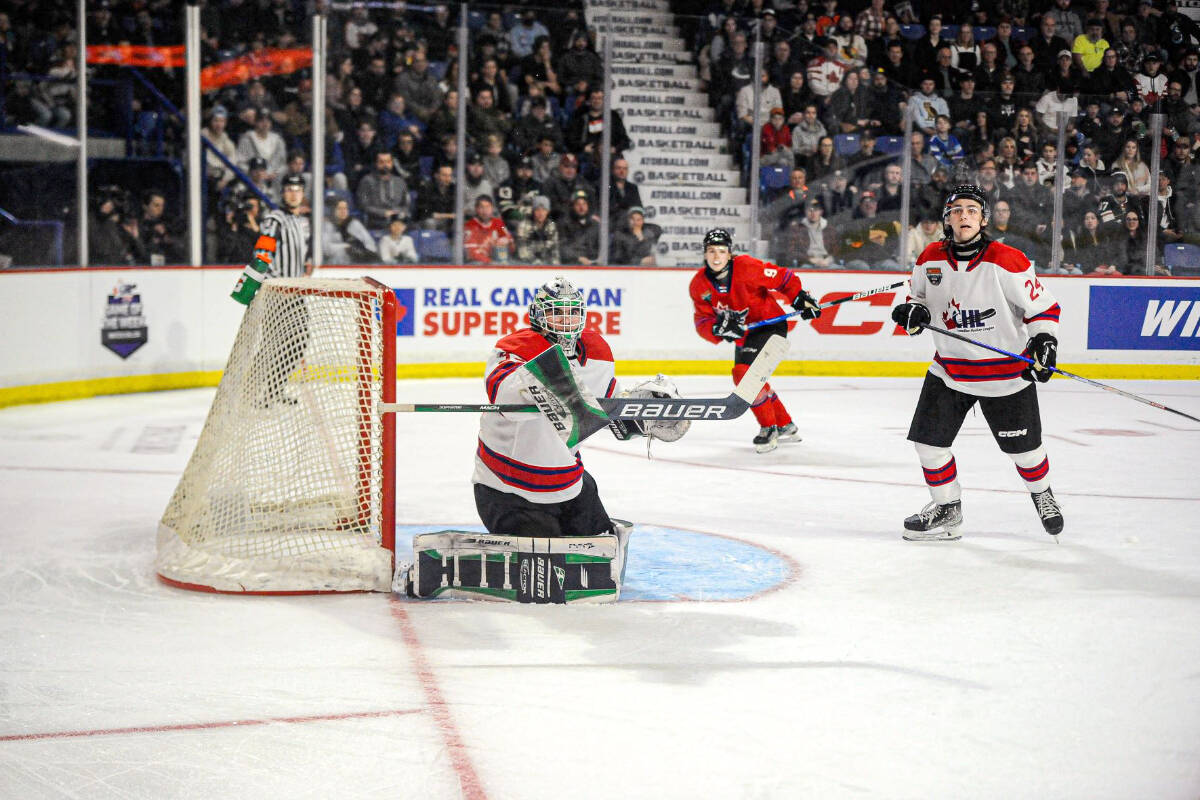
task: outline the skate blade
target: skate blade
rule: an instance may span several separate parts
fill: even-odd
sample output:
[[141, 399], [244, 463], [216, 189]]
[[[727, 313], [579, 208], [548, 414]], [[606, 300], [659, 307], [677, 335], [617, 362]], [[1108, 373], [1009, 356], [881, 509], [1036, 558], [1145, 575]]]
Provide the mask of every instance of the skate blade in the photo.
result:
[[956, 541], [961, 539], [961, 532], [956, 528], [948, 530], [922, 531], [907, 531], [901, 536], [904, 540], [917, 542], [932, 541]]
[[801, 437], [798, 433], [794, 433], [796, 434], [782, 435], [778, 438], [778, 442], [783, 443], [790, 443], [803, 441]]
[[767, 443], [759, 445], [755, 445], [755, 449], [757, 453], [762, 454], [770, 452], [774, 450], [778, 447], [778, 439]]

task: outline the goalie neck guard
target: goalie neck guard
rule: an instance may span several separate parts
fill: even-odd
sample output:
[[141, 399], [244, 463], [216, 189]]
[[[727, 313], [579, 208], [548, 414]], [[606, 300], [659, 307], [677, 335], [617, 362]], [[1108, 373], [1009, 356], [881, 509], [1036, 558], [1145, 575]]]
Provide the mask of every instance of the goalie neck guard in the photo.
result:
[[528, 310], [531, 328], [541, 334], [553, 344], [558, 343], [569, 358], [574, 356], [577, 342], [585, 327], [586, 309], [582, 292], [564, 277], [557, 277], [540, 286]]

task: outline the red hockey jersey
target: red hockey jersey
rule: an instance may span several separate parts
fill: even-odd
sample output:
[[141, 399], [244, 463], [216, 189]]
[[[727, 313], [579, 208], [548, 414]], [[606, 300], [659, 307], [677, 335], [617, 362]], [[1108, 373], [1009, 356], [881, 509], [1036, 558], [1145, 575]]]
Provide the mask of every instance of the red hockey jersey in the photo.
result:
[[694, 307], [694, 322], [697, 333], [709, 342], [718, 343], [724, 340], [712, 334], [712, 327], [719, 311], [726, 309], [738, 311], [748, 310], [746, 324], [778, 316], [783, 312], [778, 303], [770, 294], [772, 290], [780, 292], [793, 302], [802, 290], [801, 282], [792, 270], [746, 255], [737, 255], [733, 259], [727, 285], [720, 285], [711, 279], [706, 268], [701, 268], [690, 281], [689, 291]]

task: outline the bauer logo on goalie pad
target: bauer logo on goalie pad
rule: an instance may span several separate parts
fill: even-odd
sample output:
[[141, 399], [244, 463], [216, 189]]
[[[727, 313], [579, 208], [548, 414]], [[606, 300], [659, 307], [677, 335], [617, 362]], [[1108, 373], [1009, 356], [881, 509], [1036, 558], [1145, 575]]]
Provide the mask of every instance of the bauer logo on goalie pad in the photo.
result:
[[652, 419], [722, 419], [728, 410], [727, 405], [713, 403], [701, 404], [677, 403], [626, 403], [619, 409], [617, 416], [623, 418]]

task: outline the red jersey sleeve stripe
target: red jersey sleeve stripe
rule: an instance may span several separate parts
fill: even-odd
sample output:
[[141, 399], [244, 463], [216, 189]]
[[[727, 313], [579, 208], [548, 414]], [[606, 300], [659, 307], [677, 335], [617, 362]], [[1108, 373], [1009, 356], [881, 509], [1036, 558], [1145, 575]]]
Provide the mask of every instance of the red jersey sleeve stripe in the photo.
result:
[[605, 397], [611, 398], [615, 391], [617, 384], [615, 377], [610, 380], [607, 388], [605, 393]]
[[1028, 324], [1037, 321], [1048, 321], [1059, 322], [1060, 318], [1060, 306], [1056, 302], [1053, 306], [1031, 317], [1024, 318], [1024, 323]]
[[505, 378], [519, 367], [519, 363], [512, 361], [505, 361], [498, 365], [488, 376], [485, 382], [487, 394], [490, 402], [494, 403], [501, 383]]

